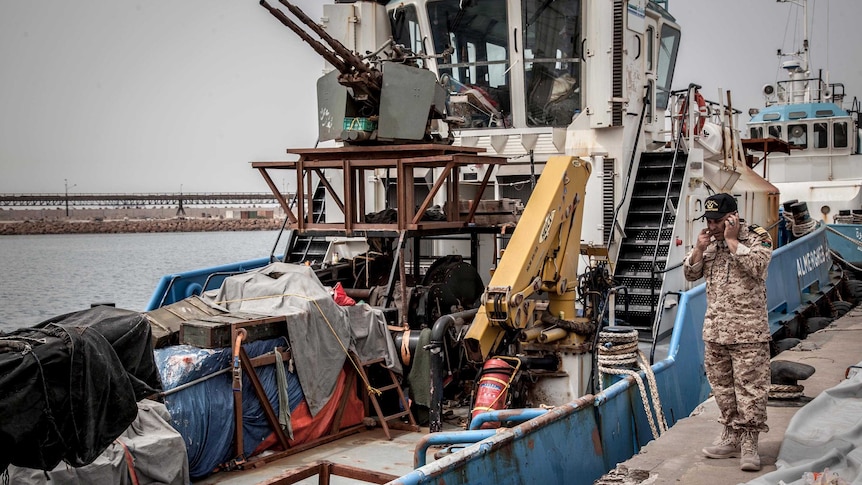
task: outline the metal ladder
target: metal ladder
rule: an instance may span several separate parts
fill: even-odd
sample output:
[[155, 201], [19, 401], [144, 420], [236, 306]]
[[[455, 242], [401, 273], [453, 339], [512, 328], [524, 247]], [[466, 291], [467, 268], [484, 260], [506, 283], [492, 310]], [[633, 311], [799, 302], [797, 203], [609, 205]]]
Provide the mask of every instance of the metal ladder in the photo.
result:
[[[362, 362], [357, 355], [351, 352], [350, 356], [356, 365], [357, 370], [365, 383], [373, 386], [366, 370], [375, 365], [379, 365], [389, 377], [391, 383], [385, 384], [381, 387], [375, 387], [382, 397], [384, 392], [396, 391], [402, 411], [389, 415], [385, 415], [378, 400], [378, 392], [367, 392], [364, 399], [365, 403], [366, 415], [370, 414], [369, 401], [373, 407], [382, 428], [388, 440], [392, 439], [390, 428], [418, 432], [420, 429], [413, 416], [408, 402], [394, 372], [385, 366], [385, 361], [382, 357]], [[404, 423], [399, 420], [405, 415], [409, 423]]]
[[626, 237], [621, 243], [614, 276], [615, 281], [628, 288], [628, 316], [625, 315], [625, 298], [618, 298], [616, 302], [616, 314], [639, 331], [642, 340], [650, 340], [662, 288], [675, 217], [684, 178], [686, 158], [684, 154], [671, 152], [643, 153], [638, 169], [625, 226]]
[[[325, 237], [302, 235], [297, 235], [286, 257], [286, 262], [300, 264], [306, 261], [313, 261], [320, 264], [328, 248], [329, 244]], [[314, 193], [312, 203], [313, 219], [315, 223], [325, 222], [324, 205], [326, 190], [322, 183], [318, 183]]]

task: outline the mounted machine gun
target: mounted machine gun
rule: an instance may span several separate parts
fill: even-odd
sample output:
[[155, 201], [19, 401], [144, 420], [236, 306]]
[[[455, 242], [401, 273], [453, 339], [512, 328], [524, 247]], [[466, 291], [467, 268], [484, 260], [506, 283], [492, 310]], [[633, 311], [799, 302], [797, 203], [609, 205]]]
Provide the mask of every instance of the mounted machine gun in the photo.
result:
[[[390, 39], [375, 51], [361, 56], [351, 50], [308, 17], [303, 11], [286, 0], [279, 0], [299, 21], [323, 41], [318, 41], [282, 11], [261, 0], [260, 4], [307, 43], [335, 69], [319, 79], [317, 84], [319, 141], [334, 140], [350, 144], [452, 142], [443, 119], [446, 113], [447, 92], [434, 73], [416, 66], [417, 56], [402, 46], [392, 43], [384, 6], [371, 2], [359, 2], [357, 6], [366, 15], [384, 19], [376, 23]], [[343, 5], [350, 8], [354, 5]]]

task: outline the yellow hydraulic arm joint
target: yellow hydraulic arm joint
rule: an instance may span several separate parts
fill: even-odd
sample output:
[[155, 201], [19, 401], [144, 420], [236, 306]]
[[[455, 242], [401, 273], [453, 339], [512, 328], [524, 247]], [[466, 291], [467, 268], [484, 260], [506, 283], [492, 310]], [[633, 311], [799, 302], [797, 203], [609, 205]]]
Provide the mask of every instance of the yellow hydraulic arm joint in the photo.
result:
[[548, 160], [502, 257], [482, 298], [482, 304], [465, 337], [465, 346], [469, 360], [476, 362], [484, 361], [501, 341], [507, 329], [523, 329], [532, 324], [535, 317], [535, 300], [527, 298], [538, 291], [548, 292], [549, 309], [556, 315], [561, 313], [572, 319], [575, 315], [575, 295], [585, 188], [591, 169], [589, 163], [572, 156], [555, 156]]

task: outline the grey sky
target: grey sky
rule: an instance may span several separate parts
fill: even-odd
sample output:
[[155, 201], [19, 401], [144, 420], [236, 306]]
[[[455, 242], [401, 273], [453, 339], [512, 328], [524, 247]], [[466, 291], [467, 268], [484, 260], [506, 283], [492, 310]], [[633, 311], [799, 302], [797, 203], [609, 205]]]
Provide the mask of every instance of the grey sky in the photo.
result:
[[[702, 85], [704, 97], [718, 101], [718, 88], [731, 91], [734, 107], [746, 113], [750, 107], [763, 107], [762, 86], [786, 78], [775, 51], [793, 52], [800, 48], [802, 35], [802, 9], [790, 3], [780, 3], [773, 0], [670, 0], [669, 10], [682, 27], [682, 40], [673, 88], [684, 88], [690, 81]], [[816, 77], [818, 69], [829, 70], [829, 82], [842, 82], [849, 97], [862, 96], [862, 58], [858, 45], [862, 45], [862, 29], [859, 24], [862, 14], [862, 0], [809, 0], [809, 15], [814, 25], [809, 28], [811, 75]], [[740, 120], [747, 121], [747, 115]]]
[[[73, 192], [142, 192], [267, 191], [261, 177], [247, 165], [251, 160], [284, 159], [286, 147], [308, 148], [315, 144], [315, 82], [324, 64], [314, 53], [253, 0], [138, 0], [26, 1], [0, 0], [0, 193], [62, 192], [67, 178]], [[776, 48], [792, 49], [795, 7], [770, 0], [670, 0], [670, 10], [683, 27], [683, 41], [673, 87], [680, 88], [692, 81], [703, 85], [706, 98], [716, 99], [718, 87], [732, 90], [736, 108], [761, 106], [760, 87], [779, 78]], [[826, 12], [828, 6], [831, 81], [844, 81], [849, 95], [862, 94], [862, 64], [857, 49], [862, 43], [862, 3], [858, 0], [812, 0], [816, 25], [812, 32], [813, 68], [826, 67]], [[295, 0], [312, 18], [318, 19], [323, 11], [319, 0]]]

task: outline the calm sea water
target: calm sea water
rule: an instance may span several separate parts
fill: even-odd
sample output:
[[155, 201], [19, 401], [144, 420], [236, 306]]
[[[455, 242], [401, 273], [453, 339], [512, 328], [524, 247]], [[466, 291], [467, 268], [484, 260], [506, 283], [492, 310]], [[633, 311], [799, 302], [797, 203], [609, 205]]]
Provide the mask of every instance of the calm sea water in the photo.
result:
[[35, 324], [54, 316], [87, 308], [93, 303], [112, 302], [118, 307], [138, 311], [144, 310], [158, 282], [163, 275], [205, 267], [269, 256], [279, 231], [251, 231], [247, 232], [221, 232], [67, 235], [0, 236], [0, 331], [6, 331]]

